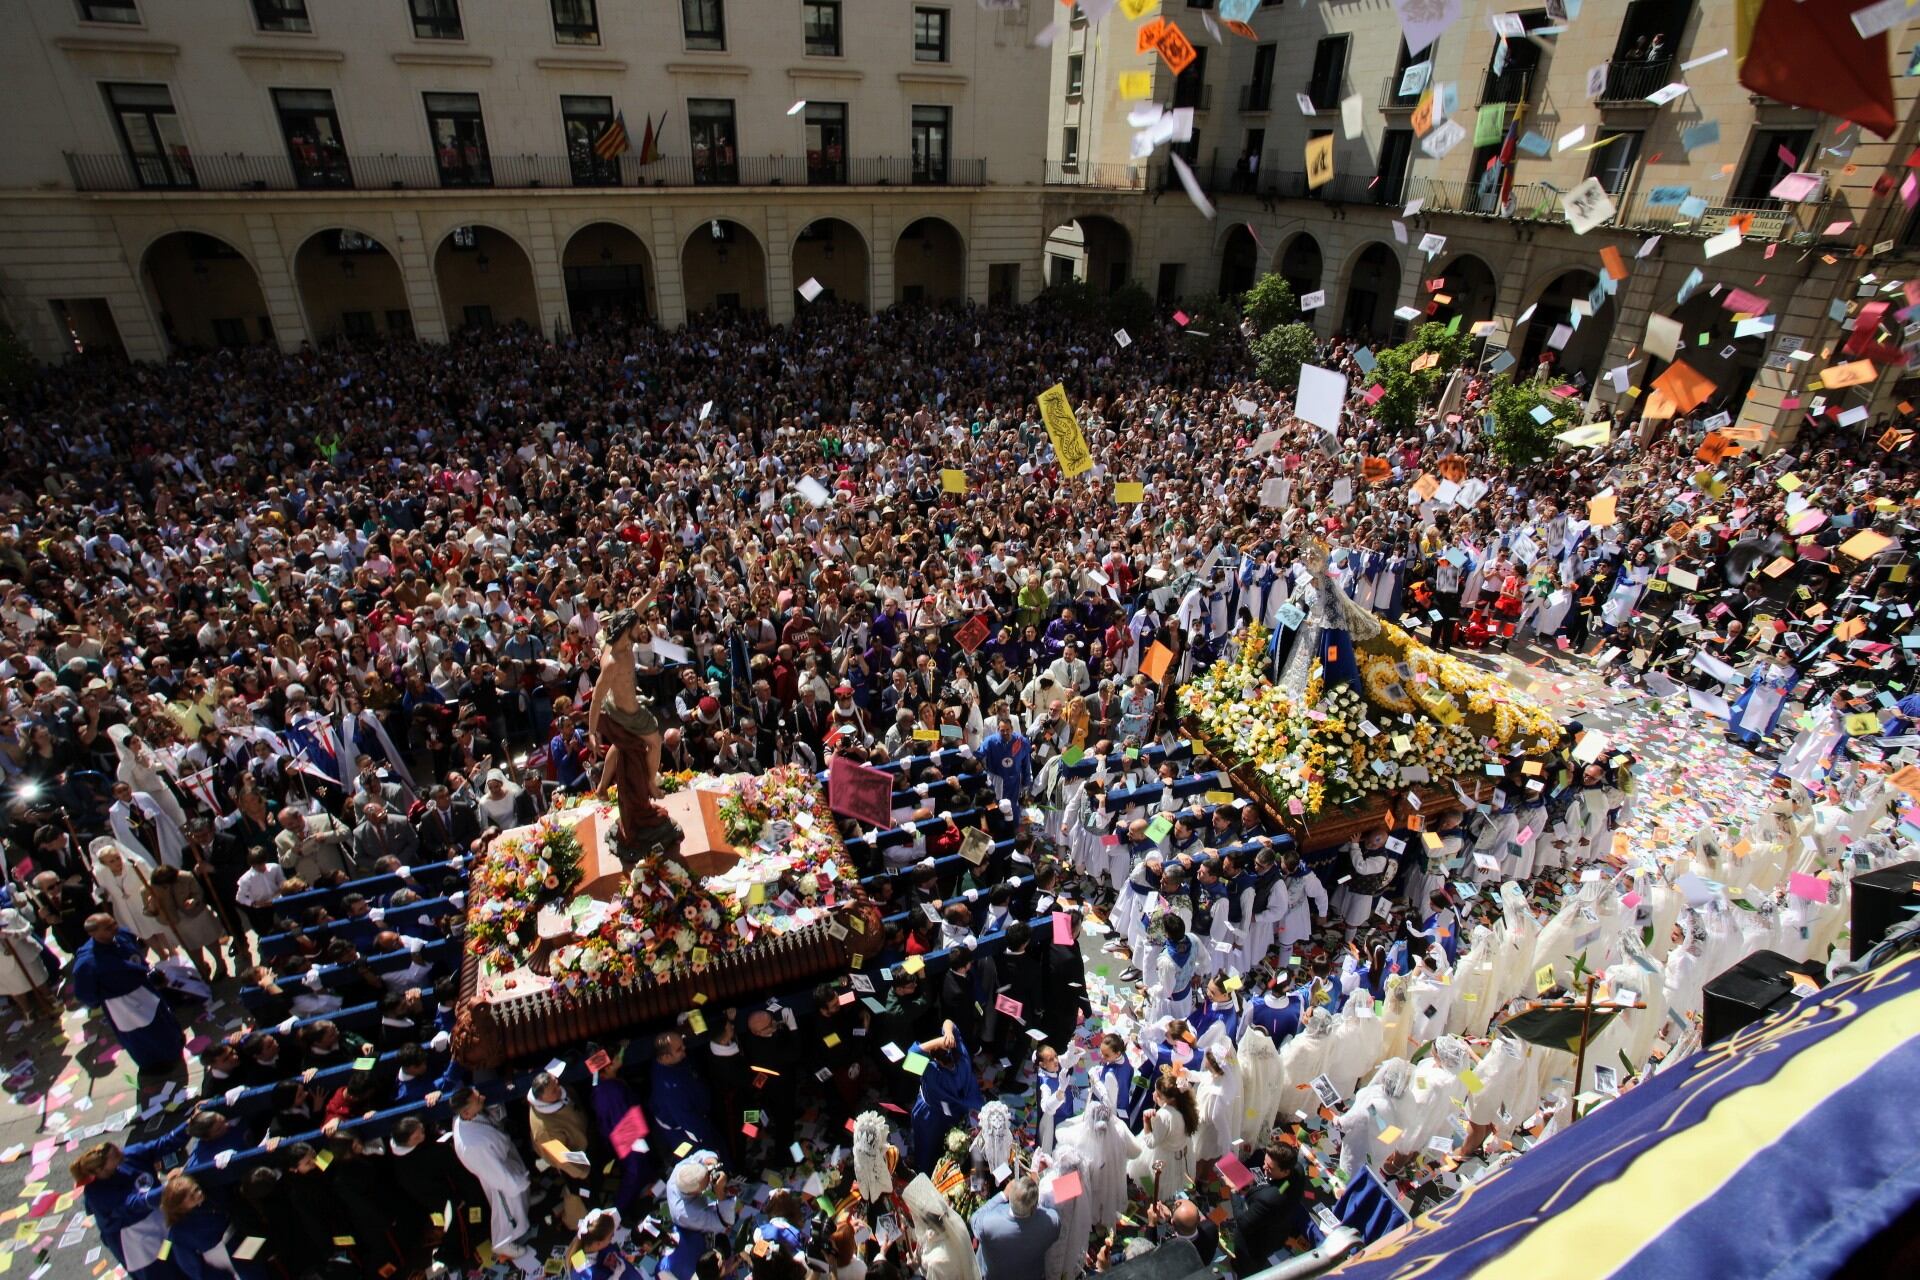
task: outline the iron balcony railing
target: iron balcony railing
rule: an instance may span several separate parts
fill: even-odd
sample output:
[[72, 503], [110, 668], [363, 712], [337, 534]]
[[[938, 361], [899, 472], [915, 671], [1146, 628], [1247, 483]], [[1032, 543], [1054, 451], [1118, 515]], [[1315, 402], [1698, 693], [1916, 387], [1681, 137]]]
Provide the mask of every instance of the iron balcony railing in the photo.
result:
[[1050, 161], [1047, 167], [1045, 181], [1047, 185], [1084, 186], [1123, 190], [1140, 190], [1146, 187], [1148, 170], [1144, 161], [1138, 164], [1095, 164], [1083, 163], [1068, 165], [1058, 161]]
[[[1822, 225], [1825, 206], [1820, 207], [1808, 218], [1796, 213], [1797, 207], [1775, 199], [1721, 198], [1694, 215], [1683, 213], [1679, 202], [1653, 203], [1648, 192], [1635, 192], [1623, 198], [1615, 195], [1616, 212], [1606, 225], [1626, 231], [1705, 235], [1717, 234], [1742, 217], [1749, 218], [1745, 238], [1770, 241], [1789, 240], [1806, 226]], [[1566, 221], [1559, 188], [1545, 183], [1516, 184], [1507, 211], [1500, 210], [1497, 194], [1476, 182], [1423, 180], [1424, 194], [1423, 212], [1460, 214], [1527, 222], [1557, 223]]]
[[1628, 59], [1616, 59], [1608, 64], [1605, 87], [1597, 100], [1603, 103], [1624, 103], [1641, 101], [1670, 83], [1669, 75], [1673, 64], [1671, 58], [1663, 57], [1653, 61]]
[[434, 155], [359, 155], [330, 158], [326, 164], [296, 163], [286, 155], [200, 154], [176, 156], [170, 165], [137, 163], [123, 153], [64, 153], [75, 190], [97, 192], [153, 190], [268, 191], [345, 189], [376, 190], [494, 187], [503, 188], [886, 185], [985, 186], [987, 181], [985, 158], [953, 158], [923, 163], [909, 157], [855, 157], [825, 165], [810, 165], [806, 156], [740, 158], [723, 162], [672, 156], [643, 166], [631, 152], [610, 160], [562, 155], [489, 155], [447, 167]]

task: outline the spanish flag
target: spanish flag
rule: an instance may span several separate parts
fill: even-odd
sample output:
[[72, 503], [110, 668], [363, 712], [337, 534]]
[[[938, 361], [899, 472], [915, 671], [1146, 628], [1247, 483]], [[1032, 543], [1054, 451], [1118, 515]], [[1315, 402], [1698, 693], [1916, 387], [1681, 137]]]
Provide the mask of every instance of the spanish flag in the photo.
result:
[[611, 160], [629, 151], [630, 146], [623, 113], [619, 113], [607, 126], [594, 144], [594, 154], [604, 160]]

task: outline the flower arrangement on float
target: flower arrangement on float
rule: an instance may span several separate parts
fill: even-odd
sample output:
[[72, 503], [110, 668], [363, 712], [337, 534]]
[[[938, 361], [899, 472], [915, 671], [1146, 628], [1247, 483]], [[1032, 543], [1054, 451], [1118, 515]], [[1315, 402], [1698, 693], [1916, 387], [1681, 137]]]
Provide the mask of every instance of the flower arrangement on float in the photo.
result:
[[471, 953], [501, 970], [517, 965], [519, 949], [531, 940], [523, 930], [542, 904], [571, 894], [580, 881], [581, 846], [571, 824], [552, 812], [530, 826], [507, 833], [474, 865], [468, 888], [470, 907], [467, 928], [467, 947]]
[[[1274, 805], [1301, 821], [1419, 781], [1440, 781], [1480, 770], [1492, 755], [1526, 754], [1549, 751], [1561, 729], [1547, 710], [1471, 666], [1430, 650], [1390, 623], [1382, 623], [1382, 637], [1356, 654], [1363, 689], [1339, 681], [1327, 686], [1319, 663], [1312, 668], [1303, 695], [1295, 696], [1268, 678], [1271, 629], [1251, 624], [1230, 652], [1180, 691], [1182, 707], [1214, 754], [1233, 766], [1246, 765]], [[1466, 713], [1493, 731], [1478, 737]]]
[[857, 878], [816, 779], [804, 770], [783, 766], [759, 778], [743, 775], [719, 784], [724, 793], [718, 807], [728, 833], [752, 831], [752, 844], [737, 845], [738, 860], [728, 872], [696, 882], [680, 861], [656, 854], [633, 865], [621, 896], [603, 906], [586, 908], [576, 919], [587, 927], [554, 952], [550, 974], [563, 991], [575, 993], [631, 984], [643, 975], [661, 976], [683, 966], [697, 971], [728, 950], [819, 924], [857, 890]]

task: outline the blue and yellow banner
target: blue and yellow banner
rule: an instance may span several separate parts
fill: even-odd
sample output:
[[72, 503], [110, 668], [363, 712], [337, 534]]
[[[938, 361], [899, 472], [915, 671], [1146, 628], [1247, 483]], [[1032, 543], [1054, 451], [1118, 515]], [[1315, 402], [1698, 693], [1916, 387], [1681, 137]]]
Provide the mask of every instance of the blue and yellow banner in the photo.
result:
[[1912, 955], [1826, 990], [1648, 1079], [1586, 1119], [1551, 1138], [1331, 1273], [1347, 1280], [1402, 1280], [1473, 1275], [1488, 1280], [1587, 1280], [1594, 1277], [1710, 1277], [1714, 1280], [1785, 1280], [1829, 1276], [1920, 1197], [1920, 955]]

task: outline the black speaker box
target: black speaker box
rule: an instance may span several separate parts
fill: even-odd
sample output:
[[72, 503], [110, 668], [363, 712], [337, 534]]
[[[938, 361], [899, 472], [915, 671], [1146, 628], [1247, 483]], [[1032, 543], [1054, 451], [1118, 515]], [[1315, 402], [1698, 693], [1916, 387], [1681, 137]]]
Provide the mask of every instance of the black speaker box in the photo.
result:
[[1824, 967], [1810, 962], [1799, 962], [1772, 951], [1756, 952], [1708, 982], [1704, 989], [1704, 1017], [1702, 1045], [1711, 1045], [1771, 1013], [1791, 1006], [1795, 1001], [1791, 972], [1804, 974], [1824, 986], [1826, 979]]
[[1858, 959], [1880, 942], [1892, 928], [1913, 918], [1910, 908], [1920, 905], [1920, 861], [1910, 861], [1853, 877], [1850, 931], [1850, 958]]

